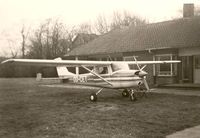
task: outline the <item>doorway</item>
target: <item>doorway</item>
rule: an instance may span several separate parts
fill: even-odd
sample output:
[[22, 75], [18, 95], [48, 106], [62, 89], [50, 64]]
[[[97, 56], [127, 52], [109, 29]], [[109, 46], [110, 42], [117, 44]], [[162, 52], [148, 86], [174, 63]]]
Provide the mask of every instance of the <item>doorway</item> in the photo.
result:
[[193, 83], [193, 56], [184, 56], [182, 57], [181, 58], [181, 67], [182, 65], [181, 69], [182, 68], [181, 72], [182, 72], [181, 76], [183, 84], [184, 83]]
[[198, 56], [194, 56], [194, 83], [200, 83], [200, 55], [196, 55]]

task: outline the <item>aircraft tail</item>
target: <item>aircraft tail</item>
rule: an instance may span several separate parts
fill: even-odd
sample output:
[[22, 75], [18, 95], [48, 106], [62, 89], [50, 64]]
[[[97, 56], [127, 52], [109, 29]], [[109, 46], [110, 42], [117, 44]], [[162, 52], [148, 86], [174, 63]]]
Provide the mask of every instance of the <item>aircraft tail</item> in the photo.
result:
[[[64, 78], [72, 76], [76, 75], [75, 74], [68, 71], [67, 67], [63, 66], [57, 66], [56, 69], [57, 69], [57, 73], [59, 78]], [[53, 59], [56, 60], [63, 60], [60, 58], [55, 58], [57, 59]]]

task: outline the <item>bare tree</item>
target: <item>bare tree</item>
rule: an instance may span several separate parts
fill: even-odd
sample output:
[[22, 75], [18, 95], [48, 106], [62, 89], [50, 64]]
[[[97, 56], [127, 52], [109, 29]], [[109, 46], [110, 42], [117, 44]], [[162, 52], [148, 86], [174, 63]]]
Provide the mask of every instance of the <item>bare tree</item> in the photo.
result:
[[69, 29], [70, 28], [66, 29], [67, 39], [69, 43], [69, 47], [67, 48], [67, 52], [69, 52], [72, 48], [73, 50], [74, 45], [73, 47], [73, 42], [76, 37], [77, 36], [79, 32], [76, 26], [73, 26]]
[[[114, 11], [112, 16], [111, 19], [111, 20], [106, 19], [106, 17], [101, 15], [100, 14], [97, 18], [96, 24], [95, 22], [95, 27], [97, 31], [97, 33], [102, 34], [104, 34], [112, 30], [118, 29], [126, 26], [134, 26], [143, 25], [147, 23], [146, 20], [143, 19], [139, 17], [134, 15], [127, 11], [120, 12], [118, 11]], [[109, 21], [110, 23], [107, 22]]]
[[30, 37], [30, 40], [31, 44], [29, 45], [29, 49], [28, 56], [31, 58], [43, 58], [43, 37], [44, 29], [44, 25], [40, 25], [40, 26], [34, 33], [32, 37]]
[[147, 24], [147, 21], [146, 20], [141, 18], [141, 17], [136, 16], [127, 11], [124, 11], [123, 14], [123, 21], [122, 25], [127, 26], [133, 25], [134, 26], [143, 25]]
[[16, 44], [13, 40], [9, 39], [6, 41], [8, 41], [10, 52], [12, 58], [16, 58], [18, 56], [18, 52], [19, 52], [17, 48], [16, 49]]
[[68, 49], [64, 47], [68, 47], [68, 33], [67, 33], [65, 25], [57, 19], [46, 19], [45, 22], [40, 25], [39, 29], [36, 30], [33, 36], [32, 38], [31, 36], [31, 43], [29, 52], [29, 56], [30, 56], [33, 58], [44, 58], [51, 59], [64, 54], [67, 50]]
[[113, 13], [113, 18], [111, 24], [111, 30], [116, 29], [121, 27], [123, 23], [123, 18], [121, 13], [117, 11], [116, 11], [114, 12]]
[[135, 26], [142, 25], [146, 24], [146, 20], [145, 20], [134, 15], [127, 11], [123, 11], [121, 14], [119, 11], [115, 11], [113, 14], [113, 19], [111, 23], [111, 30], [117, 29], [122, 27], [129, 26]]
[[[28, 53], [30, 58], [44, 58], [51, 59], [65, 54], [75, 47], [76, 47], [77, 43], [74, 42], [75, 38], [79, 38], [77, 37], [78, 35], [80, 39], [76, 39], [76, 40], [80, 40], [84, 42], [88, 42], [97, 37], [98, 36], [93, 33], [94, 31], [91, 24], [89, 23], [85, 23], [78, 25], [80, 26], [75, 26], [68, 28], [67, 29], [66, 25], [61, 22], [59, 18], [55, 19], [49, 19], [45, 20], [33, 34], [30, 38], [30, 42], [31, 42], [29, 49], [29, 53]], [[114, 12], [113, 18], [112, 19], [109, 24], [105, 16], [101, 15], [98, 16], [94, 26], [98, 34], [103, 34], [108, 32], [112, 29], [120, 28], [124, 26], [136, 25], [145, 24], [145, 20], [143, 20], [127, 12], [122, 13], [118, 12]], [[25, 51], [24, 47], [25, 47], [26, 38], [27, 38], [24, 33], [24, 29], [22, 28], [21, 34], [24, 41], [22, 43], [22, 51]], [[80, 35], [77, 34], [82, 34]]]
[[77, 34], [78, 33], [90, 34], [93, 33], [92, 29], [92, 25], [88, 23], [83, 23], [79, 25], [77, 30]]
[[26, 57], [25, 56], [25, 53], [26, 41], [29, 33], [30, 27], [26, 30], [25, 31], [26, 28], [24, 24], [23, 25], [21, 31], [22, 41], [22, 45], [21, 49], [22, 53], [22, 58]]
[[104, 34], [110, 31], [110, 26], [109, 28], [108, 22], [105, 16], [103, 15], [99, 15], [97, 18], [97, 20], [95, 24], [95, 28], [98, 33], [100, 34]]

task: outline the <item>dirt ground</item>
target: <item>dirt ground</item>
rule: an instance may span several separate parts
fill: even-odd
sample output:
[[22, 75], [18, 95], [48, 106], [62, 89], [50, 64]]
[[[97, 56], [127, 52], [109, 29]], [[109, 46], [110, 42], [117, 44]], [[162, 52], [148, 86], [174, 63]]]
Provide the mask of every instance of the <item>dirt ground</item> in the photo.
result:
[[[89, 94], [95, 90], [91, 89], [73, 89], [69, 87], [47, 87], [41, 86], [33, 79], [0, 79], [0, 138], [7, 138], [60, 138], [65, 137], [92, 138], [96, 137], [107, 138], [129, 138], [136, 137], [134, 138], [164, 137], [169, 134], [186, 128], [195, 126], [200, 124], [200, 97], [198, 96], [155, 93], [148, 94], [148, 98], [140, 98], [137, 102], [132, 102], [127, 98], [123, 98], [119, 92], [112, 90], [106, 89], [98, 96], [98, 102], [94, 103], [89, 101]], [[169, 89], [169, 91], [173, 91], [173, 89]]]

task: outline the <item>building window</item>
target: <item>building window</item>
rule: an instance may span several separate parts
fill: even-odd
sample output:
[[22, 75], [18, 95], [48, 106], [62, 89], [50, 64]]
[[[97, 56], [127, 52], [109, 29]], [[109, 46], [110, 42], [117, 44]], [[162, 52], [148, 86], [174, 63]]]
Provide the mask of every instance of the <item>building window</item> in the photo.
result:
[[[158, 64], [154, 66], [154, 76], [173, 76], [177, 74], [177, 65], [175, 64]], [[175, 60], [176, 58], [177, 57], [171, 54], [166, 54], [164, 55], [158, 55], [154, 56], [154, 60], [158, 61], [171, 60]]]

